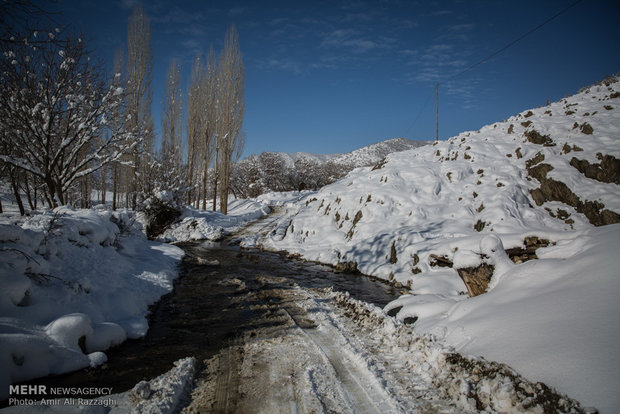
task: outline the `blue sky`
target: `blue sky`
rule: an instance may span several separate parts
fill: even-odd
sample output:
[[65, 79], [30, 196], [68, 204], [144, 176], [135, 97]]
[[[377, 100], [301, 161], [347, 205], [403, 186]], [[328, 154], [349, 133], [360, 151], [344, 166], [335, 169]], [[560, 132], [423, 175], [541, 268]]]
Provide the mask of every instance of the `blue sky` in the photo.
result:
[[488, 1], [356, 1], [282, 1], [116, 0], [98, 1], [58, 0], [55, 7], [62, 12], [58, 20], [69, 22], [86, 35], [98, 55], [110, 66], [115, 49], [125, 45], [127, 21], [134, 5], [140, 4], [151, 18], [152, 46], [154, 57], [153, 108], [157, 131], [161, 131], [160, 114], [167, 68], [173, 57], [182, 63], [186, 82], [193, 57], [198, 53], [206, 54], [211, 43], [219, 52], [227, 28], [234, 23], [237, 28], [246, 71], [245, 95], [246, 107], [244, 126], [247, 138], [244, 156], [265, 151], [340, 153], [389, 138], [435, 139], [435, 83], [439, 82], [440, 140], [508, 117], [525, 109], [559, 99], [620, 70], [620, 4], [610, 0], [584, 0], [551, 22], [485, 63], [459, 76], [454, 76], [524, 34], [573, 2], [556, 0]]

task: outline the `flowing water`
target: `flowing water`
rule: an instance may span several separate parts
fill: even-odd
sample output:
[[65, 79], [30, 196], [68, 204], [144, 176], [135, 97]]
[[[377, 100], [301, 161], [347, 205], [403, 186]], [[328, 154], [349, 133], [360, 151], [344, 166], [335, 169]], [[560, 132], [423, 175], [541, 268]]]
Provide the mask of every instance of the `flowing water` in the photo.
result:
[[352, 297], [381, 306], [401, 295], [398, 290], [380, 281], [363, 276], [334, 272], [326, 266], [291, 259], [282, 254], [253, 250], [242, 249], [224, 242], [187, 243], [181, 246], [188, 254], [181, 266], [181, 276], [175, 283], [174, 291], [164, 297], [152, 307], [147, 336], [138, 340], [129, 340], [117, 347], [107, 351], [108, 362], [102, 366], [60, 376], [43, 378], [31, 381], [32, 384], [43, 384], [52, 387], [112, 387], [114, 393], [126, 391], [142, 380], [148, 380], [168, 371], [176, 360], [193, 355], [199, 361], [205, 360], [231, 344], [245, 331], [259, 329], [265, 307], [256, 305], [278, 302], [278, 297], [248, 294], [261, 290], [261, 275], [274, 276], [282, 281], [281, 289], [293, 284], [306, 288], [332, 287], [336, 290], [349, 292]]

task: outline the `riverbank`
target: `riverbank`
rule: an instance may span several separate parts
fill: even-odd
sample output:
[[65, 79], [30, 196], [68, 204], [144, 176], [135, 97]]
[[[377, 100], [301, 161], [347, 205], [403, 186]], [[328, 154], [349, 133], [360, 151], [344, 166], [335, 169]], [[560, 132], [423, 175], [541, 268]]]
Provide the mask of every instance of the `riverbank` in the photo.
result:
[[[143, 215], [128, 210], [113, 211], [103, 205], [90, 209], [63, 207], [36, 213], [28, 218], [5, 212], [0, 217], [0, 401], [9, 397], [9, 385], [50, 375], [57, 375], [103, 364], [107, 361], [106, 350], [127, 340], [143, 337], [149, 329], [147, 318], [149, 307], [173, 289], [173, 280], [179, 276], [179, 265], [184, 254], [183, 250], [171, 244], [147, 240], [144, 233]], [[268, 213], [269, 209], [265, 203], [245, 200], [234, 200], [228, 216], [187, 208], [182, 219], [162, 241], [180, 241], [206, 237], [207, 233], [219, 238]]]

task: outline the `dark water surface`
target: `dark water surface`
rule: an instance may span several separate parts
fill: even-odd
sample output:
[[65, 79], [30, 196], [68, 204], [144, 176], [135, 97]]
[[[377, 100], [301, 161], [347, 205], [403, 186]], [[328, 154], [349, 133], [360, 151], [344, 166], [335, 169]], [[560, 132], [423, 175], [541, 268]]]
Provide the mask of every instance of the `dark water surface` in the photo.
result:
[[[254, 250], [246, 250], [222, 242], [187, 243], [179, 246], [186, 251], [188, 258], [181, 264], [181, 276], [175, 283], [174, 291], [164, 297], [151, 308], [148, 334], [139, 340], [128, 340], [117, 347], [106, 351], [108, 362], [102, 366], [59, 376], [42, 378], [28, 382], [32, 384], [43, 384], [49, 387], [113, 387], [113, 393], [123, 392], [131, 388], [139, 381], [153, 378], [169, 370], [177, 359], [193, 356], [199, 361], [209, 358], [231, 343], [245, 331], [259, 328], [256, 323], [264, 310], [253, 306], [271, 300], [263, 295], [251, 295], [262, 288], [261, 275], [277, 276], [286, 279], [279, 287], [284, 288], [292, 283], [309, 288], [332, 287], [336, 290], [349, 292], [352, 297], [381, 306], [398, 297], [400, 292], [387, 284], [364, 276], [341, 273], [335, 273], [325, 266], [290, 259], [281, 254]], [[196, 257], [216, 263], [208, 264], [197, 264]], [[241, 281], [246, 288], [240, 288]]]

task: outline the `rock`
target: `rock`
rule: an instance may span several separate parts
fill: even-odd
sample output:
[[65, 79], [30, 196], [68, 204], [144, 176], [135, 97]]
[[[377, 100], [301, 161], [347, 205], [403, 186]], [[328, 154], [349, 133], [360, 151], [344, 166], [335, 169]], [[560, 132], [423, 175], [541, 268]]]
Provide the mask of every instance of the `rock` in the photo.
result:
[[142, 381], [137, 384], [134, 387], [131, 392], [132, 396], [138, 399], [148, 399], [150, 396], [152, 392], [150, 384], [148, 381]]

